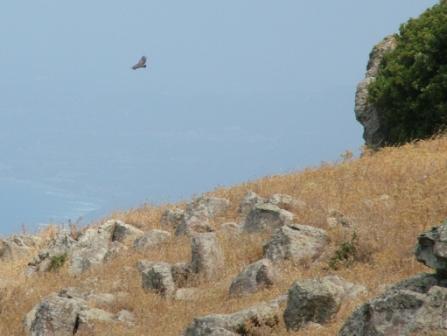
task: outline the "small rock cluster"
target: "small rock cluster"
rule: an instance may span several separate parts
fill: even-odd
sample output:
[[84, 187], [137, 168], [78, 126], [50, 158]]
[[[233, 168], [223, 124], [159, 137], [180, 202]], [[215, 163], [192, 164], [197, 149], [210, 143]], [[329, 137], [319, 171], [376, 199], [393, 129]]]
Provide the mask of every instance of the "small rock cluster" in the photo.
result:
[[[245, 266], [229, 285], [228, 296], [234, 298], [251, 294], [274, 285], [280, 277], [278, 264], [284, 262], [298, 263], [315, 261], [322, 254], [329, 242], [326, 232], [318, 228], [294, 223], [295, 216], [289, 209], [302, 209], [305, 204], [287, 195], [277, 194], [265, 199], [250, 191], [242, 200], [239, 206], [241, 223], [226, 223], [216, 229], [214, 221], [226, 212], [231, 202], [223, 198], [202, 196], [187, 204], [185, 210], [176, 208], [166, 210], [161, 219], [162, 227], [168, 229], [144, 232], [133, 226], [117, 220], [110, 220], [101, 225], [86, 229], [76, 240], [66, 231], [60, 231], [29, 265], [28, 273], [48, 271], [54, 267], [54, 261], [63, 257], [67, 259], [69, 274], [77, 275], [104, 262], [131, 247], [138, 251], [146, 251], [170, 240], [172, 231], [177, 236], [186, 235], [191, 241], [191, 261], [171, 264], [163, 261], [140, 260], [137, 265], [143, 289], [169, 300], [194, 300], [201, 294], [196, 285], [199, 281], [215, 281], [219, 278], [225, 266], [224, 254], [215, 230], [222, 230], [228, 234], [243, 235], [265, 232], [271, 235], [263, 247], [263, 258]], [[197, 317], [184, 331], [184, 336], [225, 335], [245, 335], [251, 333], [250, 328], [261, 328], [267, 334], [278, 326], [282, 319], [289, 330], [298, 330], [312, 324], [323, 324], [336, 314], [344, 300], [351, 299], [366, 289], [336, 277], [295, 281], [287, 294], [269, 302], [264, 302], [238, 312]], [[47, 296], [29, 312], [25, 320], [27, 335], [73, 335], [97, 321], [116, 323], [130, 323], [131, 312], [115, 314], [96, 308], [91, 303], [92, 299], [113, 300], [110, 294], [87, 293], [71, 288]]]

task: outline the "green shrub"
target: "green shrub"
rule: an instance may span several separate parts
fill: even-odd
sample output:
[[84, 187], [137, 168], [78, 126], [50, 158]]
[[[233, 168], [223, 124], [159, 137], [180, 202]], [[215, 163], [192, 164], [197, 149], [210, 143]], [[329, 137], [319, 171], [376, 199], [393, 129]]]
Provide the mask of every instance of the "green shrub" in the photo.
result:
[[335, 252], [329, 261], [329, 267], [334, 270], [338, 269], [341, 265], [347, 267], [351, 266], [358, 258], [358, 237], [355, 231], [354, 233], [353, 231], [350, 241], [346, 241], [341, 244]]
[[51, 257], [50, 265], [49, 267], [49, 271], [56, 271], [62, 267], [65, 263], [68, 257], [66, 253], [64, 254]]
[[400, 32], [396, 35], [397, 43], [395, 50], [386, 54], [379, 68], [379, 73], [375, 81], [369, 85], [369, 102], [377, 108], [382, 128], [384, 126], [385, 144], [390, 145], [401, 144], [411, 140], [427, 138], [444, 129], [447, 124], [447, 1], [443, 1], [429, 9], [417, 18], [411, 19], [400, 27]]

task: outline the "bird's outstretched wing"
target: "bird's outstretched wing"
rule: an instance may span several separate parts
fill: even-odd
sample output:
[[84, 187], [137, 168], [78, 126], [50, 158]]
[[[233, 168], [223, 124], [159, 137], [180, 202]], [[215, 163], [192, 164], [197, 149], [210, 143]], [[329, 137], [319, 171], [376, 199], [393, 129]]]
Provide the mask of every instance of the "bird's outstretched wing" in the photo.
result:
[[142, 56], [140, 60], [133, 66], [132, 67], [133, 71], [134, 70], [141, 68], [145, 68], [146, 67], [146, 63], [147, 59], [145, 56]]

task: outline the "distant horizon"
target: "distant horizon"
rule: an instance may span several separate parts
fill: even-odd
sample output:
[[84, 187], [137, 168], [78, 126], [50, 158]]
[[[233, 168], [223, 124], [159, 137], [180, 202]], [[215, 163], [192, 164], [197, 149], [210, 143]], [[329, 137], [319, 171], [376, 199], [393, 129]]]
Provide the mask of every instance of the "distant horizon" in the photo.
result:
[[[231, 1], [217, 4], [204, 1], [160, 3], [139, 0], [126, 3], [87, 2], [63, 3], [43, 0], [37, 3], [28, 4], [25, 12], [21, 1], [8, 3], [0, 14], [0, 27], [6, 32], [0, 57], [0, 88], [3, 93], [0, 109], [0, 209], [2, 215], [1, 235], [19, 232], [23, 224], [30, 230], [36, 229], [39, 223], [68, 223], [82, 217], [88, 221], [100, 218], [115, 210], [133, 207], [146, 203], [156, 204], [177, 202], [221, 186], [234, 185], [266, 176], [286, 173], [338, 159], [345, 150], [358, 151], [363, 144], [361, 125], [354, 118], [354, 98], [356, 85], [364, 77], [369, 51], [387, 35], [397, 32], [400, 25], [438, 2], [433, 0], [397, 0], [392, 3], [382, 0], [373, 3], [350, 0], [297, 3], [291, 0], [274, 4], [266, 0]], [[148, 57], [148, 67], [134, 72], [131, 68], [143, 54]]]

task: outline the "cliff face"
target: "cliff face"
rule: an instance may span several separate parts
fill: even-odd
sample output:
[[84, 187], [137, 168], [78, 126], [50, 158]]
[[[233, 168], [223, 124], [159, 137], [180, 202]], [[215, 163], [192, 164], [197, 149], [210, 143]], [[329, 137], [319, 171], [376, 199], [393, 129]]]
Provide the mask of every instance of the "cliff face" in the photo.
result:
[[384, 38], [381, 42], [374, 46], [370, 54], [365, 77], [358, 85], [357, 87], [355, 99], [355, 109], [356, 119], [361, 123], [364, 128], [364, 133], [363, 135], [366, 145], [372, 148], [376, 148], [380, 147], [384, 140], [384, 133], [385, 125], [381, 124], [380, 119], [380, 112], [368, 102], [368, 87], [371, 82], [375, 81], [378, 74], [379, 68], [385, 54], [395, 49], [396, 45], [396, 38], [392, 35]]

